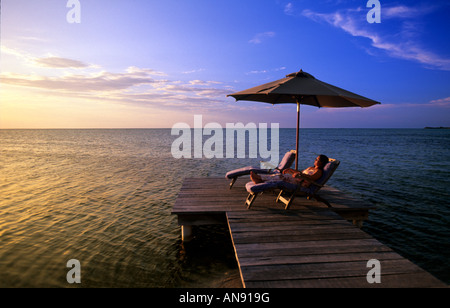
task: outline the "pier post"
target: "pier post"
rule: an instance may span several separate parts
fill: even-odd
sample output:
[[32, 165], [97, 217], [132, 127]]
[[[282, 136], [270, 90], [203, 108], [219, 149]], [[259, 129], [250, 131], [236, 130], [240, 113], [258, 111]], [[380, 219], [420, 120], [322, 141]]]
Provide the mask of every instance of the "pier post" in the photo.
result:
[[363, 225], [363, 220], [357, 219], [355, 219], [352, 221], [353, 225], [354, 225], [361, 229]]
[[181, 226], [182, 240], [183, 242], [187, 242], [191, 241], [193, 237], [192, 226], [190, 225], [183, 225]]

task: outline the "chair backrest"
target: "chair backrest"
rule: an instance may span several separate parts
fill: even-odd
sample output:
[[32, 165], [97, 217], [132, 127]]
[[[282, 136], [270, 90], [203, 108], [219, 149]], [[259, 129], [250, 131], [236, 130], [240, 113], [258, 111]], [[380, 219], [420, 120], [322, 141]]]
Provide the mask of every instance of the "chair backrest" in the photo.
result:
[[[323, 171], [322, 177], [318, 180], [315, 182], [318, 184], [324, 186], [326, 183], [333, 174], [339, 165], [340, 161], [333, 159], [329, 159], [329, 162], [324, 166]], [[309, 187], [310, 189], [310, 193], [316, 193], [319, 189], [320, 191], [321, 186], [318, 186], [313, 184]]]
[[286, 153], [281, 161], [278, 166], [277, 169], [281, 171], [285, 169], [290, 167], [295, 160], [296, 156], [296, 151], [294, 150], [292, 150]]

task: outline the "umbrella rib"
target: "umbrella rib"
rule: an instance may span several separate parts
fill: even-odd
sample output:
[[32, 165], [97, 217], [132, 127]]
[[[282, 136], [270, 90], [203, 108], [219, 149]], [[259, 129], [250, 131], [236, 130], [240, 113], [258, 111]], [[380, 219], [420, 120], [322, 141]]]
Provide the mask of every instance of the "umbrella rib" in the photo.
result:
[[320, 108], [321, 108], [321, 106], [318, 100], [316, 95], [313, 96], [313, 97], [317, 107]]

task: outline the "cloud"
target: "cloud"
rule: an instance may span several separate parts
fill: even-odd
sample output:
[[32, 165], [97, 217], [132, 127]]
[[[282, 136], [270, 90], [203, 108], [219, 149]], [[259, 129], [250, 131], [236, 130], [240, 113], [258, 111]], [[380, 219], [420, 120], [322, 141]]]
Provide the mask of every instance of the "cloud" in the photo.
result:
[[198, 73], [206, 70], [202, 68], [199, 69], [196, 69], [188, 71], [180, 72], [183, 74], [189, 74]]
[[41, 66], [53, 68], [86, 68], [90, 66], [80, 61], [65, 58], [55, 57], [48, 57], [44, 58], [37, 58], [33, 61]]
[[382, 18], [402, 18], [401, 27], [399, 31], [392, 34], [382, 34], [381, 31], [377, 31], [374, 27], [370, 27], [366, 20], [366, 16], [361, 9], [352, 9], [342, 10], [331, 13], [318, 13], [308, 9], [302, 10], [302, 15], [316, 22], [325, 22], [335, 27], [340, 29], [353, 36], [369, 39], [372, 47], [385, 52], [392, 57], [408, 60], [420, 63], [424, 65], [428, 68], [450, 71], [450, 58], [443, 57], [429, 50], [423, 48], [416, 37], [416, 26], [411, 20], [405, 21], [405, 19], [415, 18], [432, 10], [431, 8], [414, 8], [403, 6], [397, 6], [383, 9]]
[[22, 61], [23, 63], [27, 63], [29, 65], [47, 68], [65, 69], [66, 68], [77, 69], [81, 69], [93, 67], [92, 65], [84, 63], [84, 62], [72, 59], [54, 56], [40, 57], [36, 57], [29, 54], [25, 52], [10, 48], [6, 46], [2, 46], [1, 53], [7, 55], [11, 55]]
[[260, 70], [253, 70], [249, 72], [246, 73], [246, 75], [257, 74], [263, 74], [271, 72], [276, 72], [281, 71], [286, 69], [286, 67], [282, 66], [284, 67], [281, 67], [273, 69], [267, 70], [268, 69]]
[[254, 44], [258, 44], [262, 43], [266, 39], [275, 37], [276, 33], [272, 31], [268, 31], [270, 32], [259, 33], [254, 36], [249, 42], [249, 43]]
[[450, 97], [446, 97], [446, 98], [439, 99], [430, 101], [430, 105], [431, 104], [435, 106], [450, 108]]
[[194, 85], [199, 85], [208, 86], [212, 84], [221, 84], [221, 82], [215, 81], [210, 81], [196, 80], [193, 80], [189, 81], [189, 84]]
[[[432, 108], [436, 108], [444, 112], [444, 110], [447, 111], [447, 109], [440, 109], [443, 108], [450, 108], [450, 97], [445, 97], [447, 98], [443, 98], [429, 101], [425, 102], [413, 103], [409, 102], [391, 103], [385, 103], [371, 107], [370, 109], [384, 109], [405, 108], [403, 109], [412, 108], [424, 108], [428, 109]], [[334, 109], [337, 110], [339, 109]]]
[[155, 80], [146, 74], [138, 73], [119, 73], [102, 72], [91, 75], [78, 75], [72, 74], [61, 77], [56, 77], [38, 76], [18, 74], [10, 74], [6, 73], [1, 75], [0, 79], [1, 83], [5, 84], [50, 90], [70, 92], [87, 92], [110, 91], [116, 91], [125, 89], [142, 84], [150, 84], [156, 82]]
[[397, 6], [393, 6], [389, 7], [385, 6], [382, 6], [381, 12], [383, 20], [384, 19], [397, 18], [406, 19], [417, 18], [421, 16], [425, 15], [436, 9], [432, 6], [412, 7], [408, 7], [404, 5], [399, 5]]
[[268, 70], [253, 70], [251, 71], [245, 74], [248, 74], [246, 75], [255, 74], [263, 74], [268, 72]]
[[284, 8], [284, 13], [287, 15], [292, 15], [294, 14], [294, 10], [293, 5], [290, 1], [290, 3], [286, 4]]
[[[194, 79], [186, 81], [168, 79], [165, 73], [151, 69], [131, 66], [120, 72], [100, 71], [98, 65], [90, 65], [82, 61], [61, 57], [35, 57], [24, 52], [2, 47], [2, 52], [15, 56], [23, 63], [51, 69], [41, 71], [37, 74], [6, 72], [0, 73], [0, 82], [4, 88], [9, 90], [18, 87], [34, 91], [34, 95], [44, 97], [48, 99], [54, 98], [62, 103], [76, 101], [82, 102], [86, 101], [97, 103], [101, 101], [109, 103], [130, 104], [142, 106], [149, 106], [163, 110], [186, 110], [192, 111], [201, 108], [205, 110], [216, 110], [222, 108], [229, 108], [224, 102], [231, 89], [220, 81]], [[77, 69], [76, 74], [72, 71], [63, 71], [64, 74], [50, 75], [55, 73], [55, 69], [61, 69], [66, 68]], [[84, 71], [83, 68], [90, 68]]]
[[145, 76], [149, 75], [156, 76], [167, 76], [167, 74], [163, 72], [157, 71], [152, 69], [135, 67], [136, 66], [131, 66], [130, 68], [129, 66], [126, 70], [127, 73], [130, 74], [137, 76]]
[[90, 96], [95, 97], [98, 95], [109, 95], [123, 99], [127, 97], [135, 99], [144, 97], [148, 99], [167, 97], [175, 98], [178, 95], [182, 95], [182, 98], [206, 97], [213, 98], [223, 98], [230, 92], [227, 87], [221, 88], [216, 86], [222, 82], [214, 81], [208, 81], [194, 80], [186, 82], [176, 81], [172, 81], [164, 79], [155, 79], [150, 75], [155, 71], [147, 69], [139, 69], [135, 67], [129, 67], [126, 72], [120, 73], [102, 72], [94, 74], [84, 75], [79, 75], [72, 74], [61, 77], [53, 77], [5, 73], [0, 75], [1, 84], [41, 89], [65, 95], [69, 94], [87, 97]]
[[26, 63], [34, 63], [35, 58], [30, 55], [27, 54], [27, 53], [11, 48], [2, 45], [1, 48], [1, 54], [4, 55], [9, 55], [13, 56], [22, 61]]

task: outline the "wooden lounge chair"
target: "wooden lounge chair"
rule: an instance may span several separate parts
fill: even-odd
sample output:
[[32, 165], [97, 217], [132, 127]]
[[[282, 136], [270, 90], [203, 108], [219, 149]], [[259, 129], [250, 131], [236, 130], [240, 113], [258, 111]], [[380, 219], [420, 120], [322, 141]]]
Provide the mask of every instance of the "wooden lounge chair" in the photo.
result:
[[248, 209], [250, 208], [257, 197], [265, 191], [276, 189], [281, 189], [275, 202], [281, 202], [285, 205], [285, 209], [288, 210], [295, 197], [302, 195], [307, 197], [308, 199], [313, 198], [324, 203], [328, 206], [331, 207], [328, 201], [320, 197], [318, 193], [332, 175], [339, 165], [339, 161], [334, 159], [330, 159], [323, 169], [323, 174], [321, 178], [315, 182], [305, 178], [303, 178], [311, 183], [310, 187], [305, 187], [280, 180], [281, 181], [270, 181], [257, 184], [250, 182], [246, 184], [246, 188], [249, 193], [245, 203]]
[[296, 150], [291, 150], [285, 154], [283, 158], [277, 167], [270, 169], [264, 169], [257, 167], [253, 166], [249, 166], [233, 170], [226, 173], [226, 178], [231, 180], [229, 189], [231, 189], [236, 181], [238, 177], [251, 174], [249, 172], [255, 172], [261, 174], [272, 174], [281, 173], [285, 169], [290, 167], [295, 160], [296, 154]]

